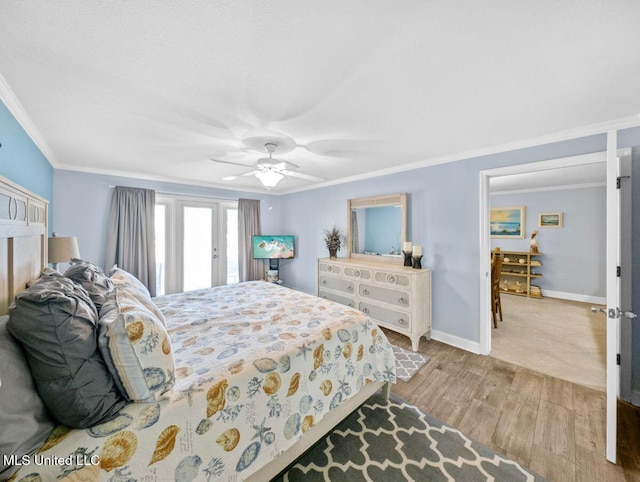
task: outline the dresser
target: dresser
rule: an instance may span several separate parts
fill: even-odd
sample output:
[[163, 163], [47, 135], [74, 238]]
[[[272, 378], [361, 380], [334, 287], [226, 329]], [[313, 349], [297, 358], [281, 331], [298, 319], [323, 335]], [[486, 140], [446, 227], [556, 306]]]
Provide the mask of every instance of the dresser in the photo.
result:
[[330, 300], [361, 310], [375, 320], [378, 325], [407, 336], [411, 339], [413, 350], [417, 352], [421, 335], [430, 340], [431, 324], [431, 282], [429, 269], [415, 269], [389, 263], [379, 263], [356, 260], [352, 258], [323, 258], [318, 260], [318, 296]]

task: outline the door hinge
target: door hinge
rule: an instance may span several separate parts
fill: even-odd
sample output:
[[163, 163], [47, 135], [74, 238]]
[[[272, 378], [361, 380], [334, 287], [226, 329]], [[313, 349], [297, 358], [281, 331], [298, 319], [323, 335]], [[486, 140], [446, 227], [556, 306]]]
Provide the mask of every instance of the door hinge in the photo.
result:
[[616, 187], [617, 189], [621, 189], [621, 180], [623, 179], [627, 179], [631, 177], [629, 176], [620, 176], [616, 178]]
[[621, 277], [621, 266], [617, 266], [616, 269], [616, 275], [617, 277]]
[[618, 353], [616, 356], [616, 363], [617, 365], [621, 365], [621, 354]]

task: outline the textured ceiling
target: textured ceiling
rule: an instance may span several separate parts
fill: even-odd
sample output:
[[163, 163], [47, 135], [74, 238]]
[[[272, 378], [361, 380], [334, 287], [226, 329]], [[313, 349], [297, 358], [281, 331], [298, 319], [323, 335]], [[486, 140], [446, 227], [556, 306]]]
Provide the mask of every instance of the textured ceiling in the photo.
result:
[[[333, 181], [414, 163], [418, 164], [638, 115], [640, 111], [640, 2], [592, 0], [520, 2], [434, 1], [172, 1], [66, 2], [3, 0], [0, 4], [0, 72], [48, 146], [55, 167], [158, 178], [241, 189], [262, 188], [253, 175], [224, 182], [223, 178], [245, 172], [265, 153], [253, 150], [245, 139], [282, 134], [294, 140], [288, 152], [275, 156], [297, 164], [300, 172]], [[275, 191], [286, 191], [310, 185], [309, 181], [286, 177]], [[210, 158], [247, 164], [247, 168], [211, 162]]]

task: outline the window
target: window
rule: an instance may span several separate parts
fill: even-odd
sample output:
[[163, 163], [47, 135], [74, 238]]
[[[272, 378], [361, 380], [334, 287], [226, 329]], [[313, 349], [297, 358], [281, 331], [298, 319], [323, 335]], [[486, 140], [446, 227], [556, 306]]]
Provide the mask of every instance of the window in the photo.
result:
[[238, 255], [237, 202], [220, 201], [197, 198], [183, 198], [164, 196], [157, 196], [155, 217], [156, 223], [156, 248], [157, 294], [161, 295], [198, 289], [238, 282]]

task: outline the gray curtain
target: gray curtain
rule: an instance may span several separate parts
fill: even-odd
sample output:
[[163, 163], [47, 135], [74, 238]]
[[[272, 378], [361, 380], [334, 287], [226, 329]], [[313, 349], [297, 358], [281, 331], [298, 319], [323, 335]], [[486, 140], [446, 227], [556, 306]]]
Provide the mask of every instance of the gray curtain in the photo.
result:
[[351, 211], [351, 253], [359, 253], [359, 239], [358, 222], [357, 213], [355, 209]]
[[238, 262], [239, 270], [239, 279], [241, 282], [245, 281], [258, 280], [263, 279], [264, 262], [261, 260], [253, 260], [252, 236], [261, 234], [260, 219], [260, 200], [239, 199], [238, 206], [238, 228], [239, 258]]
[[144, 189], [116, 186], [113, 194], [108, 222], [106, 261], [108, 270], [114, 264], [136, 276], [149, 290], [151, 296], [155, 296], [156, 292], [155, 227], [155, 190]]

